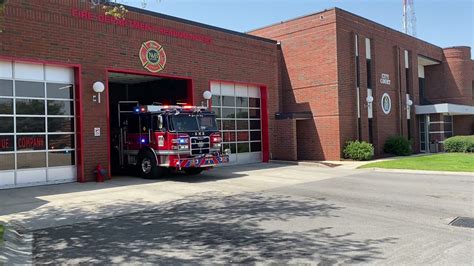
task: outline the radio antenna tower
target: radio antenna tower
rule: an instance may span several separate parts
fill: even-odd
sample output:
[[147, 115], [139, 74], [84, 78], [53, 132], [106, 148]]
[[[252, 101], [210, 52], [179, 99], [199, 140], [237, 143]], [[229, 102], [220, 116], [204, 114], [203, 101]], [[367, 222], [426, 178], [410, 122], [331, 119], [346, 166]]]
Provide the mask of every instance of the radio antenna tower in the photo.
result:
[[416, 19], [414, 7], [414, 0], [402, 0], [403, 2], [403, 27], [404, 33], [405, 33], [409, 35], [416, 36]]

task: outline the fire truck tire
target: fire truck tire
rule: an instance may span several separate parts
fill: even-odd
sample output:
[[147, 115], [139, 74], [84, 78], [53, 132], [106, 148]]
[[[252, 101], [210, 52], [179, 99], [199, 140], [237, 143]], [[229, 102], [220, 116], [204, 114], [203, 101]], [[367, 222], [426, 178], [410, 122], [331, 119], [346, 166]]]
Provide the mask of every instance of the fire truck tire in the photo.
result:
[[137, 169], [140, 176], [146, 179], [151, 179], [158, 178], [162, 175], [163, 169], [157, 165], [156, 158], [154, 154], [150, 151], [146, 151], [144, 152], [139, 154], [139, 158], [137, 166], [138, 169]]
[[200, 168], [191, 168], [187, 169], [184, 169], [185, 174], [188, 175], [197, 175], [204, 171], [204, 169]]

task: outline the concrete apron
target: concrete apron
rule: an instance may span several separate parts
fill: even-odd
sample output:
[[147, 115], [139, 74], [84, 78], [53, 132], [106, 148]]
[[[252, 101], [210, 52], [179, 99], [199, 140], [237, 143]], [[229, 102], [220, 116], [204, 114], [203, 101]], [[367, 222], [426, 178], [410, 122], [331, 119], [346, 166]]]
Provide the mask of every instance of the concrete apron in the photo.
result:
[[237, 194], [245, 192], [254, 192], [297, 184], [353, 174], [353, 171], [348, 171], [300, 166], [293, 166], [268, 163], [238, 166], [221, 167], [204, 173], [199, 177], [177, 176], [156, 180], [148, 180], [132, 177], [118, 177], [103, 183], [74, 183], [4, 190], [0, 191], [0, 219], [8, 223], [12, 222], [21, 226], [27, 230], [34, 230], [76, 223], [84, 221], [94, 220], [152, 209], [163, 203], [178, 200], [182, 200], [193, 195], [207, 195], [212, 194], [224, 196]]

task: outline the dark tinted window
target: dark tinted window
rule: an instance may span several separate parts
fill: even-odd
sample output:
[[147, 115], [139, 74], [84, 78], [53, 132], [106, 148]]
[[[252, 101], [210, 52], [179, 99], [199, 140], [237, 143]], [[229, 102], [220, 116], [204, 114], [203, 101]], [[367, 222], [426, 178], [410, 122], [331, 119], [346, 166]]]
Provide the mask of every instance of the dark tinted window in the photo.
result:
[[9, 80], [0, 80], [0, 96], [13, 96], [13, 81]]
[[74, 135], [65, 134], [62, 134], [58, 135], [49, 135], [48, 138], [48, 149], [52, 150], [57, 149], [70, 149], [74, 148]]
[[0, 152], [14, 151], [14, 137], [9, 135], [9, 136], [2, 135], [1, 137], [0, 135]]
[[235, 97], [231, 96], [222, 96], [222, 106], [226, 106], [233, 107], [235, 106]]
[[262, 121], [258, 120], [250, 120], [250, 129], [259, 129], [261, 128], [260, 123]]
[[236, 100], [236, 106], [239, 107], [248, 107], [249, 101], [247, 97], [237, 97]]
[[30, 114], [31, 115], [44, 115], [45, 113], [44, 100], [23, 99], [16, 99], [16, 113], [22, 115]]
[[74, 115], [74, 108], [73, 101], [58, 101], [48, 100], [47, 102], [48, 106], [47, 109], [48, 115]]
[[70, 84], [65, 84], [47, 83], [47, 98], [52, 98], [73, 99], [73, 86]]
[[261, 131], [251, 131], [250, 134], [250, 140], [254, 141], [255, 140], [261, 140]]
[[256, 108], [260, 107], [260, 99], [258, 98], [249, 98], [249, 107], [253, 107]]
[[16, 119], [17, 123], [16, 128], [17, 126], [17, 132], [21, 133], [38, 132], [45, 132], [45, 120], [44, 118], [30, 117], [17, 117]]
[[223, 128], [221, 129], [226, 130], [235, 130], [235, 120], [224, 120], [222, 121], [223, 123]]
[[15, 86], [16, 96], [19, 97], [44, 97], [44, 83], [40, 82], [15, 81]]
[[250, 118], [260, 118], [260, 109], [249, 109], [249, 114]]
[[13, 117], [0, 117], [0, 133], [12, 133], [14, 132], [13, 123]]
[[17, 150], [44, 150], [46, 149], [45, 140], [45, 135], [28, 135], [20, 136], [22, 135], [18, 136], [17, 137]]
[[48, 120], [48, 132], [74, 132], [74, 119], [72, 118], [53, 118], [49, 117]]
[[237, 151], [238, 153], [242, 153], [249, 152], [249, 143], [247, 142], [245, 143], [238, 143], [237, 146]]
[[233, 108], [222, 108], [222, 118], [235, 118], [235, 109]]
[[250, 144], [251, 148], [251, 152], [257, 152], [261, 151], [261, 142], [251, 142]]
[[0, 98], [0, 114], [13, 114], [13, 99], [4, 99]]

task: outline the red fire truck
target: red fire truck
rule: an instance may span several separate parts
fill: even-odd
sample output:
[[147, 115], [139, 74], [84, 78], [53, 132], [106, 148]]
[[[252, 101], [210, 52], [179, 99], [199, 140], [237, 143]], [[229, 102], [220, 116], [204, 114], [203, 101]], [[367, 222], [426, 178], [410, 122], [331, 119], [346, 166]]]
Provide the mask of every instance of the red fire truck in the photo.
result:
[[157, 104], [149, 105], [141, 105], [137, 102], [121, 101], [118, 105], [118, 114], [119, 130], [118, 143], [119, 163], [122, 168], [130, 166], [137, 168], [139, 175], [145, 178], [156, 178], [162, 175], [165, 169], [181, 171], [190, 175], [194, 175], [220, 164], [228, 162], [229, 158], [228, 154], [230, 151], [221, 152], [222, 138], [217, 126], [215, 113], [202, 106], [169, 106]]

